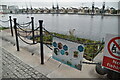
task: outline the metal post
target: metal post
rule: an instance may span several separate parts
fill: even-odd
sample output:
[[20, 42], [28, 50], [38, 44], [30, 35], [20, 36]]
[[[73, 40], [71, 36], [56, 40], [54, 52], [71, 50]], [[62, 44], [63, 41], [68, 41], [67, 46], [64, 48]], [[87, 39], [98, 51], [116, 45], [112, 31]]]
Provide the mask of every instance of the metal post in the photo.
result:
[[14, 28], [15, 32], [16, 40], [17, 51], [19, 51], [19, 44], [18, 40], [17, 27], [16, 22], [16, 18], [14, 18]]
[[13, 32], [12, 25], [12, 21], [11, 16], [9, 16], [10, 23], [11, 33], [12, 37], [13, 36]]
[[44, 58], [43, 45], [43, 39], [42, 26], [43, 20], [39, 20], [40, 33], [40, 46], [41, 58], [41, 64], [44, 64]]
[[35, 43], [34, 34], [34, 17], [31, 17], [32, 25], [32, 33], [33, 41], [33, 45]]

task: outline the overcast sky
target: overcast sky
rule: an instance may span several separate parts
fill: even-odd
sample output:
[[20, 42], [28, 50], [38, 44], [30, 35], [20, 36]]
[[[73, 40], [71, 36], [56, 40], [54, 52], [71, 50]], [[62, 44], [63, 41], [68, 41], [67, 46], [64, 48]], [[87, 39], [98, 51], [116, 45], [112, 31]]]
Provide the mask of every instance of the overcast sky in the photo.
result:
[[[113, 7], [117, 9], [118, 7], [117, 1], [118, 3], [120, 0], [0, 0], [0, 5], [8, 5], [8, 6], [12, 5], [16, 5], [20, 8], [24, 8], [28, 6], [29, 8], [31, 6], [35, 8], [42, 7], [44, 8], [45, 7], [51, 8], [53, 3], [56, 7], [57, 2], [58, 3], [60, 7], [68, 7], [66, 8], [70, 7], [74, 7], [79, 8], [77, 7], [84, 6], [91, 7], [92, 2], [95, 2], [95, 6], [101, 8], [101, 7], [104, 1], [105, 3], [106, 1], [106, 8], [108, 6], [109, 7]], [[111, 2], [113, 3], [108, 3]], [[99, 2], [101, 3], [98, 3]], [[115, 2], [117, 3], [114, 3]]]
[[109, 2], [116, 2], [120, 1], [120, 0], [0, 0], [2, 2], [104, 2], [102, 1]]

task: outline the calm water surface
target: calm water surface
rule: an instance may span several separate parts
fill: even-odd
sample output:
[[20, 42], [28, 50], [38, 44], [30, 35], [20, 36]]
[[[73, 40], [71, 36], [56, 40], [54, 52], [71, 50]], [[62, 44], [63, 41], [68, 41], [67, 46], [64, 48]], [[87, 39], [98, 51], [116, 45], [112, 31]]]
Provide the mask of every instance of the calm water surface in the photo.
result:
[[[71, 29], [75, 29], [75, 31], [74, 35], [78, 37], [85, 38], [93, 40], [102, 40], [102, 38], [104, 38], [106, 34], [118, 34], [118, 24], [120, 23], [119, 20], [120, 22], [120, 17], [116, 16], [106, 16], [102, 18], [100, 17], [102, 16], [93, 16], [93, 18], [89, 15], [79, 15], [73, 14], [75, 15], [61, 14], [32, 14], [28, 15], [24, 14], [12, 14], [12, 15], [7, 14], [6, 16], [5, 14], [5, 17], [0, 16], [0, 21], [1, 19], [4, 20], [8, 20], [8, 17], [11, 15], [13, 19], [14, 18], [17, 18], [17, 21], [20, 23], [29, 22], [31, 16], [35, 17], [35, 26], [38, 27], [38, 20], [43, 20], [44, 22], [43, 24], [45, 28], [49, 31], [54, 32], [65, 34], [69, 34], [69, 30]], [[0, 23], [4, 26], [8, 26], [10, 24], [6, 23]], [[29, 16], [29, 18], [26, 17]]]

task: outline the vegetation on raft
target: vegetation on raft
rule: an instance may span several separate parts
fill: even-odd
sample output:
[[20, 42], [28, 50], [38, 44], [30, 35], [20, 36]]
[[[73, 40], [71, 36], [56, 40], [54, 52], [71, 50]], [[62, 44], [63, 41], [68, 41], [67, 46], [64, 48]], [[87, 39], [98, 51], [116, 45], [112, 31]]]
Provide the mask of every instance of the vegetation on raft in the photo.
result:
[[[97, 53], [99, 49], [98, 48], [100, 45], [103, 49], [104, 45], [102, 44], [97, 44], [93, 45], [85, 45], [84, 55], [84, 59], [85, 58], [88, 60], [92, 60], [97, 54], [95, 53]], [[83, 44], [90, 43], [103, 43], [99, 41], [88, 40], [90, 39], [79, 38], [71, 35], [66, 35], [57, 33], [49, 32], [55, 36], [66, 39], [69, 39], [71, 41], [81, 43], [85, 43]], [[51, 45], [52, 43], [53, 35], [52, 37], [49, 33], [45, 32], [44, 33], [43, 39], [44, 43], [47, 43]], [[36, 41], [39, 42], [40, 40], [39, 36], [38, 38], [37, 36]]]
[[0, 25], [0, 30], [9, 29], [8, 27], [1, 27]]

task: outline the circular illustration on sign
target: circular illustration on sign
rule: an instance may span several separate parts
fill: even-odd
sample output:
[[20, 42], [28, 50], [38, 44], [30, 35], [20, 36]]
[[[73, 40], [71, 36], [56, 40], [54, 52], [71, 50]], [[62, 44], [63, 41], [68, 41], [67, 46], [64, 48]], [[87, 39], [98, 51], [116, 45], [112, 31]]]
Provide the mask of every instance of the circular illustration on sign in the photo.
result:
[[63, 47], [62, 43], [58, 43], [58, 48], [61, 49], [62, 49], [62, 45]]
[[[110, 54], [112, 56], [116, 58], [120, 59], [120, 44], [119, 43], [120, 37], [114, 37], [116, 38], [112, 38], [108, 43], [107, 47], [108, 51]], [[117, 43], [117, 41], [118, 41], [118, 42]]]
[[55, 42], [54, 41], [52, 45], [55, 47], [57, 47], [57, 43]]
[[68, 46], [66, 45], [64, 45], [63, 48], [66, 52], [68, 50]]
[[78, 53], [78, 51], [74, 51], [74, 57], [77, 58], [78, 58], [79, 51]]
[[58, 48], [54, 48], [54, 52], [57, 56], [58, 54], [59, 49]]
[[66, 51], [62, 50], [59, 52], [63, 55], [66, 53], [64, 52]]
[[67, 52], [64, 53], [67, 55], [69, 55], [69, 53]]
[[78, 45], [78, 50], [81, 52], [85, 51], [84, 50], [84, 48], [81, 44], [79, 47]]

